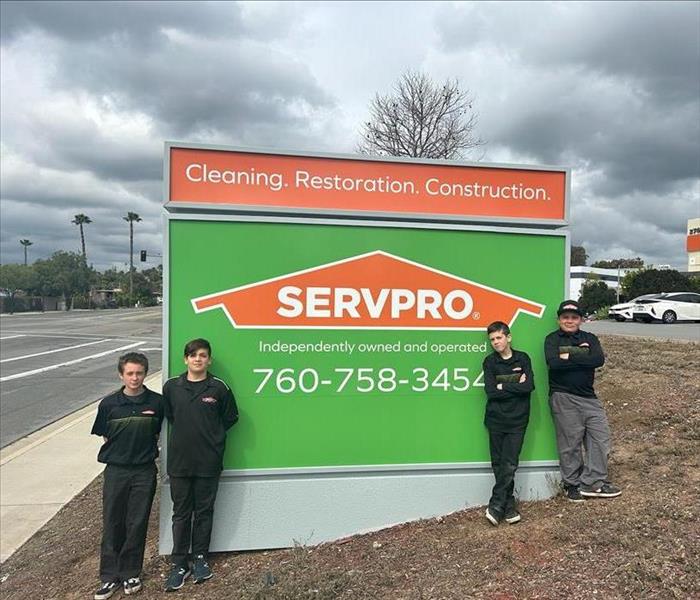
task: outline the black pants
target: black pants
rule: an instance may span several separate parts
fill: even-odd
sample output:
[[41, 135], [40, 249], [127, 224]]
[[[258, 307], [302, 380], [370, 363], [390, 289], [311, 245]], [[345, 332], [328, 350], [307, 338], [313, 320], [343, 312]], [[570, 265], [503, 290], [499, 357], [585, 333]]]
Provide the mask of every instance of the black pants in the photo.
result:
[[171, 556], [172, 564], [186, 566], [191, 545], [193, 555], [208, 554], [212, 528], [214, 506], [218, 488], [219, 476], [214, 477], [170, 477], [170, 489], [173, 506], [172, 531], [173, 535], [173, 550]]
[[520, 452], [523, 444], [525, 430], [514, 432], [502, 432], [489, 429], [489, 433], [491, 460], [492, 467], [496, 481], [492, 491], [492, 495], [489, 504], [489, 510], [497, 516], [503, 516], [515, 508], [515, 499], [513, 495], [514, 485], [514, 478], [518, 465]]
[[129, 466], [107, 465], [104, 471], [103, 500], [103, 529], [100, 564], [100, 577], [102, 582], [123, 581], [133, 577], [139, 577], [142, 569], [149, 516], [156, 488], [156, 467], [153, 462], [145, 465]]

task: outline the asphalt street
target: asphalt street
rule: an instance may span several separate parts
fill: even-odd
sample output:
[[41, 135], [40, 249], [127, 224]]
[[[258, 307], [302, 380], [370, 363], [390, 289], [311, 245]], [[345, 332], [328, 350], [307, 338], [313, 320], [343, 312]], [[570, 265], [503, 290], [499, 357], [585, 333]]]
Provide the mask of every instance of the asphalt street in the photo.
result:
[[700, 342], [700, 324], [687, 322], [670, 324], [654, 323], [618, 322], [611, 320], [601, 320], [582, 324], [581, 328], [597, 335], [620, 335], [651, 338]]
[[144, 352], [149, 358], [150, 374], [161, 370], [162, 310], [158, 308], [32, 313], [0, 316], [0, 448], [5, 446], [99, 399], [120, 386], [116, 366], [118, 358], [123, 352], [134, 351]]

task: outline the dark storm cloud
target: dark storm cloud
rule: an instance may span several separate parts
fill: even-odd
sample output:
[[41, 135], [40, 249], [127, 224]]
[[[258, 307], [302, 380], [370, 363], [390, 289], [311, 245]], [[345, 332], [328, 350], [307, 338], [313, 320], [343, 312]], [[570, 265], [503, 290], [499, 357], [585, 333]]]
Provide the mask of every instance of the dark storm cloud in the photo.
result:
[[[498, 114], [505, 115], [489, 140], [549, 164], [570, 164], [589, 163], [605, 170], [606, 178], [597, 182], [596, 192], [606, 195], [639, 190], [667, 190], [678, 180], [697, 178], [700, 146], [700, 81], [698, 77], [700, 4], [695, 2], [647, 2], [639, 3], [520, 3], [453, 5], [446, 7], [438, 23], [444, 47], [454, 52], [490, 52], [509, 66], [510, 77], [503, 81], [497, 104]], [[519, 71], [523, 78], [511, 77]]]
[[[616, 77], [630, 77], [643, 81], [646, 89], [665, 101], [682, 103], [697, 100], [700, 89], [700, 80], [697, 76], [697, 63], [700, 52], [698, 25], [700, 21], [700, 2], [607, 2], [571, 10], [570, 18], [562, 23], [562, 30], [553, 32], [558, 47], [555, 52], [551, 43], [533, 44], [531, 55], [542, 64], [576, 64]], [[562, 16], [566, 17], [567, 9], [562, 7]]]
[[[697, 177], [700, 134], [700, 106], [688, 106], [669, 113], [661, 107], [625, 105], [624, 97], [609, 89], [599, 106], [592, 100], [567, 91], [546, 104], [542, 95], [529, 107], [513, 107], [510, 121], [499, 130], [493, 141], [505, 145], [522, 153], [533, 155], [546, 164], [567, 164], [575, 167], [583, 163], [604, 170], [606, 177], [596, 181], [595, 191], [603, 196], [632, 192], [636, 190], [667, 191], [678, 181]], [[569, 90], [577, 88], [577, 83], [571, 80]]]
[[48, 168], [71, 170], [75, 169], [88, 171], [107, 180], [130, 181], [155, 180], [162, 177], [163, 161], [163, 146], [155, 142], [148, 147], [132, 144], [127, 147], [123, 141], [116, 141], [104, 138], [103, 133], [92, 127], [79, 127], [75, 128], [65, 127], [59, 123], [52, 123], [43, 128], [41, 144], [32, 154], [38, 164]]
[[143, 111], [170, 127], [177, 136], [210, 127], [238, 128], [247, 123], [253, 124], [266, 120], [279, 121], [296, 119], [288, 104], [300, 103], [315, 106], [331, 106], [331, 98], [316, 84], [305, 65], [256, 41], [263, 37], [242, 23], [240, 6], [232, 3], [138, 2], [117, 3], [55, 2], [4, 3], [4, 43], [23, 33], [39, 30], [61, 41], [54, 46], [54, 84], [82, 88], [97, 95], [108, 96], [119, 106]]
[[700, 19], [700, 2], [567, 2], [473, 3], [444, 5], [438, 18], [438, 27], [442, 45], [449, 51], [490, 47], [508, 55], [510, 59], [525, 64], [552, 65], [573, 65], [596, 72], [603, 76], [630, 77], [645, 81], [648, 88], [683, 101], [696, 98], [700, 87], [697, 76], [697, 63], [700, 47], [697, 30]]
[[[33, 114], [33, 125], [41, 141], [21, 139], [21, 146], [35, 145], [32, 155], [45, 166], [85, 169], [108, 179], [135, 180], [160, 177], [163, 139], [225, 139], [228, 143], [241, 144], [253, 138], [260, 145], [296, 145], [297, 136], [303, 141], [309, 134], [308, 122], [318, 113], [334, 110], [334, 101], [323, 91], [304, 64], [260, 41], [264, 36], [242, 23], [240, 6], [229, 3], [10, 3], [4, 9], [4, 43], [19, 45], [31, 34], [42, 36], [48, 55], [51, 90], [85, 95], [125, 115], [144, 115], [150, 122], [150, 138], [156, 143], [150, 147], [128, 148], [122, 139], [110, 140], [90, 121], [64, 123], [51, 114]], [[268, 17], [266, 23], [273, 30], [283, 31], [285, 25], [275, 26]], [[78, 22], [85, 31], [76, 32]]]
[[193, 3], [181, 2], [142, 1], [136, 2], [58, 2], [53, 1], [36, 1], [2, 2], [0, 32], [4, 43], [20, 35], [38, 30], [44, 31], [50, 35], [72, 42], [80, 42], [110, 38], [129, 39], [133, 44], [142, 45], [158, 42], [163, 28], [184, 29], [198, 35], [219, 37], [236, 35], [244, 29], [239, 5], [232, 3], [202, 2]]
[[[257, 44], [230, 42], [221, 45], [204, 42], [166, 42], [163, 46], [151, 52], [147, 59], [129, 51], [114, 53], [103, 45], [84, 48], [78, 53], [67, 48], [61, 57], [64, 71], [75, 73], [72, 82], [94, 94], [111, 96], [118, 108], [142, 111], [161, 123], [161, 127], [178, 136], [184, 136], [208, 129], [224, 130], [234, 135], [247, 127], [254, 127], [262, 123], [276, 123], [284, 127], [298, 125], [303, 119], [294, 108], [331, 108], [331, 100], [318, 86], [304, 65]], [[99, 65], [99, 68], [80, 68], [84, 65]]]
[[[673, 232], [645, 220], [627, 218], [625, 214], [598, 202], [589, 203], [584, 201], [572, 216], [572, 224], [573, 228], [572, 243], [584, 246], [590, 257], [589, 264], [598, 259], [620, 257], [642, 257], [646, 264], [671, 264], [678, 263], [678, 257], [684, 254], [685, 232]], [[661, 212], [663, 207], [658, 207]]]

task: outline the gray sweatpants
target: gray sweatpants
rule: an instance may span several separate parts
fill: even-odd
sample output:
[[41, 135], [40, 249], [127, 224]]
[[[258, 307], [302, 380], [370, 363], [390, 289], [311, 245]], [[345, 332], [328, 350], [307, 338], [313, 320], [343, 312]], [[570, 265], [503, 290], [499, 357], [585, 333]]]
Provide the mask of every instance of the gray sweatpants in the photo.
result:
[[[606, 413], [599, 399], [583, 397], [563, 392], [554, 392], [550, 397], [550, 407], [555, 424], [561, 476], [564, 483], [569, 485], [580, 486], [586, 489], [596, 489], [608, 480], [608, 457], [610, 449], [610, 433]], [[581, 449], [585, 447], [585, 460]]]

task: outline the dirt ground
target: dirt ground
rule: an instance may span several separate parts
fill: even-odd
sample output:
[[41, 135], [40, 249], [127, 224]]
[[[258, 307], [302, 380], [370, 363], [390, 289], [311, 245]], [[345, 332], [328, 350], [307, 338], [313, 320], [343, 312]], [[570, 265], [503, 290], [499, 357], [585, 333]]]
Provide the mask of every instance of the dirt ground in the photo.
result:
[[[143, 590], [136, 598], [255, 599], [489, 599], [493, 600], [585, 598], [674, 599], [700, 598], [700, 344], [601, 337], [608, 361], [598, 375], [597, 390], [607, 409], [614, 436], [609, 475], [623, 490], [623, 497], [611, 500], [591, 500], [575, 505], [561, 498], [521, 504], [522, 523], [494, 528], [485, 521], [482, 509], [468, 509], [442, 518], [412, 522], [381, 531], [315, 547], [298, 547], [286, 550], [213, 554], [214, 578], [201, 585], [188, 584], [174, 595], [162, 592], [168, 562], [157, 554], [157, 499], [154, 506], [146, 553]], [[67, 598], [91, 598], [98, 584], [101, 478], [97, 479], [0, 567], [0, 595], [5, 600]]]

